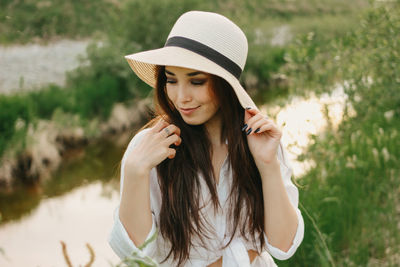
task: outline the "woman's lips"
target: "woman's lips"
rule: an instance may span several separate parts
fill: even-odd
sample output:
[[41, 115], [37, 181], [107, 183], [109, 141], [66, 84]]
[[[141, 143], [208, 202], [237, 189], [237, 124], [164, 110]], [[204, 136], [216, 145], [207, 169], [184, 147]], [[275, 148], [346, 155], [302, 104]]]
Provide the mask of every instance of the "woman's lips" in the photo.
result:
[[180, 108], [181, 113], [185, 115], [189, 115], [193, 113], [198, 107], [194, 107], [196, 108]]

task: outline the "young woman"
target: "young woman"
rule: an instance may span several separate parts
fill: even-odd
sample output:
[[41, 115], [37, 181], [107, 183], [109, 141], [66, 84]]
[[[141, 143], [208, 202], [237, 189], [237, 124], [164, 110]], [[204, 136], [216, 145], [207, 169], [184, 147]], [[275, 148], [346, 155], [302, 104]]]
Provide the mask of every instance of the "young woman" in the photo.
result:
[[157, 116], [138, 132], [130, 142], [122, 160], [121, 171], [121, 202], [114, 215], [115, 222], [108, 242], [121, 259], [135, 253], [153, 258], [162, 266], [230, 266], [276, 266], [271, 256], [283, 260], [292, 256], [303, 239], [304, 225], [302, 216], [298, 206], [298, 190], [291, 181], [291, 169], [280, 143], [281, 133], [273, 121], [261, 113], [238, 81], [245, 64], [248, 46], [246, 36], [235, 24], [225, 17], [211, 12], [191, 11], [182, 15], [174, 25], [163, 48], [133, 54], [126, 57], [133, 71], [144, 81], [155, 88], [155, 108]]

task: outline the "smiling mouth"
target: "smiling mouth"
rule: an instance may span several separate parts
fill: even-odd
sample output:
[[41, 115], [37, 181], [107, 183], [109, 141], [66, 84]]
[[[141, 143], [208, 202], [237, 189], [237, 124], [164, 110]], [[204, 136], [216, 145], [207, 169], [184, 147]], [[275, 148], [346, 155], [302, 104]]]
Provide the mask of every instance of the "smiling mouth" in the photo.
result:
[[180, 108], [180, 110], [183, 114], [188, 115], [190, 114], [198, 108], [201, 106], [197, 106], [199, 107], [191, 108]]

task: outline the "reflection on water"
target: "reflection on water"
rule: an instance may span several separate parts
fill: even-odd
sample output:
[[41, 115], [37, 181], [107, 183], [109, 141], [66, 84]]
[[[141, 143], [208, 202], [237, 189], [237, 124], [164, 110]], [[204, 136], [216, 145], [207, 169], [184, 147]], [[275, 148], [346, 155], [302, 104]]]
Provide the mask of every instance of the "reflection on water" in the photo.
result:
[[65, 241], [73, 266], [83, 266], [90, 260], [89, 252], [86, 247], [86, 242], [91, 245], [95, 253], [95, 261], [93, 266], [110, 266], [110, 262], [115, 263], [119, 262], [117, 257], [108, 245], [107, 238], [113, 222], [113, 212], [119, 200], [119, 181], [116, 177], [118, 173], [118, 166], [130, 134], [116, 142], [116, 141], [102, 141], [89, 147], [83, 151], [72, 153], [52, 179], [40, 187], [21, 190], [10, 196], [0, 196], [0, 208], [4, 221], [0, 226], [0, 248], [5, 252], [0, 254], [0, 266], [66, 266], [62, 253], [60, 241]]
[[119, 200], [119, 194], [111, 184], [103, 184], [98, 182], [78, 188], [62, 196], [42, 200], [39, 207], [27, 217], [20, 221], [6, 223], [0, 227], [0, 247], [5, 251], [5, 257], [0, 256], [0, 266], [66, 266], [61, 249], [60, 241], [65, 241], [71, 261], [74, 266], [84, 266], [89, 260], [90, 256], [85, 244], [89, 243], [95, 251], [95, 257], [94, 266], [109, 266], [108, 262], [118, 263], [118, 258], [107, 245], [107, 236], [112, 224], [112, 213]]
[[[130, 138], [129, 134], [118, 142], [112, 141], [103, 141], [91, 146], [80, 153], [73, 153], [53, 178], [41, 188], [22, 190], [11, 196], [5, 197], [0, 195], [0, 210], [5, 222], [0, 225], [0, 249], [4, 250], [4, 254], [0, 253], [0, 266], [66, 266], [62, 253], [60, 241], [64, 241], [67, 246], [68, 253], [74, 266], [84, 266], [90, 259], [89, 253], [85, 245], [89, 243], [93, 248], [96, 256], [93, 266], [109, 266], [120, 261], [108, 245], [107, 238], [113, 222], [112, 216], [119, 199], [118, 165], [125, 147]], [[264, 112], [276, 118], [277, 123], [283, 130], [282, 142], [287, 148], [293, 164], [295, 176], [299, 176], [312, 166], [313, 162], [297, 162], [296, 158], [309, 143], [309, 135], [316, 135], [326, 128], [328, 123], [324, 114], [324, 109], [328, 115], [332, 129], [336, 128], [342, 119], [345, 95], [339, 86], [331, 95], [324, 95], [320, 98], [312, 97], [308, 99], [296, 98], [283, 107], [275, 106], [269, 104], [261, 107]]]
[[267, 114], [276, 118], [276, 123], [281, 128], [283, 133], [282, 140], [283, 145], [286, 147], [292, 164], [295, 177], [298, 177], [305, 173], [310, 167], [314, 166], [314, 162], [308, 161], [301, 162], [297, 161], [297, 157], [301, 154], [310, 143], [310, 135], [317, 135], [326, 129], [329, 123], [332, 130], [336, 129], [342, 119], [346, 96], [341, 86], [337, 86], [330, 94], [324, 94], [319, 97], [310, 97], [306, 99], [301, 97], [296, 97], [283, 107], [271, 105], [263, 105], [260, 109]]

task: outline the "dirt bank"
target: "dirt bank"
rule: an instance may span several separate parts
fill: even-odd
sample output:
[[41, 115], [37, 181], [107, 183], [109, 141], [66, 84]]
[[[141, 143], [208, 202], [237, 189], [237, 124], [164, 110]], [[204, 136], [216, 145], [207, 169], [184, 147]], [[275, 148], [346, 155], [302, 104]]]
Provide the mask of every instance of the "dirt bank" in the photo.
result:
[[26, 137], [27, 145], [23, 152], [13, 156], [6, 153], [1, 160], [0, 173], [0, 191], [7, 192], [12, 192], [16, 185], [20, 183], [31, 185], [40, 183], [50, 178], [52, 174], [60, 165], [64, 156], [71, 150], [84, 147], [90, 142], [108, 135], [114, 135], [128, 131], [144, 121], [147, 117], [151, 103], [150, 99], [144, 99], [128, 107], [119, 103], [114, 105], [110, 118], [105, 122], [91, 121], [88, 127], [76, 126], [72, 127], [62, 122], [41, 120], [34, 126], [30, 126]]

